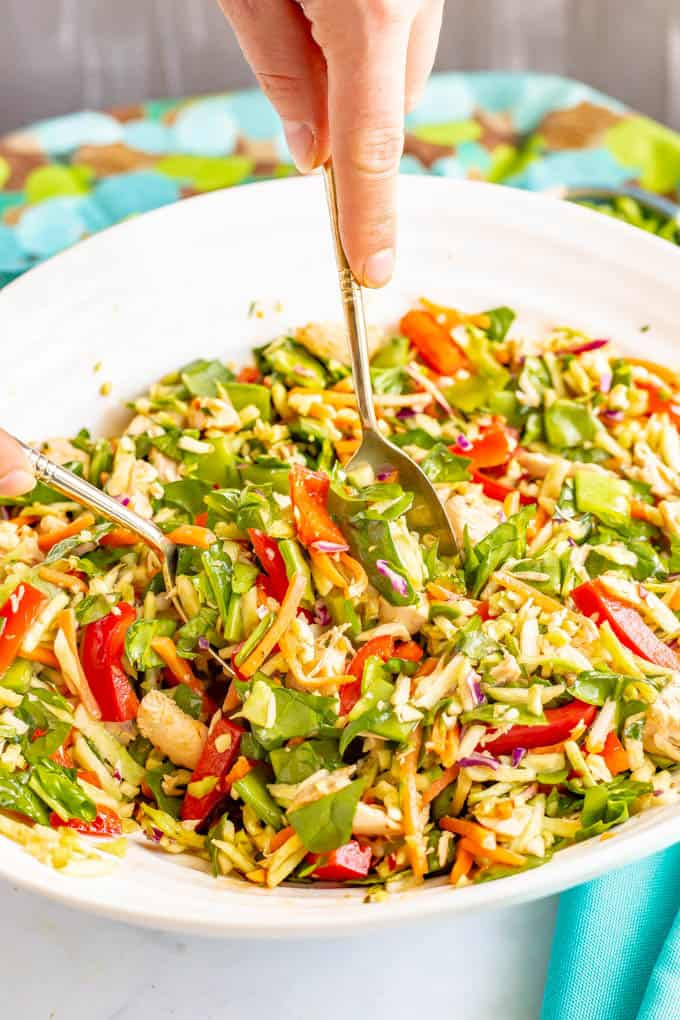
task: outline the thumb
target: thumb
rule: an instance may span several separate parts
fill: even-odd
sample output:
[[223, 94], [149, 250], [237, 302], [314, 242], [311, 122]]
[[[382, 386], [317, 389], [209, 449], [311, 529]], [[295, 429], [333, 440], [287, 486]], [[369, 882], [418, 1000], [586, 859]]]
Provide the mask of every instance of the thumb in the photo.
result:
[[257, 77], [261, 87], [281, 117], [289, 148], [298, 169], [306, 173], [325, 161], [329, 152], [326, 69], [324, 57], [312, 37], [311, 25], [299, 5], [288, 0], [218, 0], [232, 26], [245, 56]]
[[0, 429], [0, 496], [9, 497], [17, 496], [29, 491], [34, 487], [35, 481], [29, 461], [17, 443], [5, 432]]

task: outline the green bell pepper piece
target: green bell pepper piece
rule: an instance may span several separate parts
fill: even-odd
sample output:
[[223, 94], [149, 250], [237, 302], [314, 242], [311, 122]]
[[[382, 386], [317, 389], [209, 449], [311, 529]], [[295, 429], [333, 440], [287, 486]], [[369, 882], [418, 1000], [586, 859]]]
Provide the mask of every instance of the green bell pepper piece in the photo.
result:
[[228, 397], [236, 411], [240, 411], [249, 406], [255, 406], [259, 412], [263, 421], [269, 422], [271, 418], [271, 395], [269, 389], [259, 384], [251, 383], [227, 382], [223, 387]]
[[630, 521], [631, 503], [631, 491], [627, 482], [615, 477], [587, 470], [577, 470], [574, 475], [574, 489], [576, 506], [579, 511], [591, 513], [605, 523], [613, 527], [624, 525]]
[[328, 381], [328, 374], [321, 362], [311, 355], [305, 347], [290, 338], [281, 337], [271, 343], [263, 349], [262, 356], [271, 367], [273, 371], [284, 377], [287, 385], [311, 388], [324, 388]]
[[284, 826], [284, 815], [273, 799], [267, 788], [266, 776], [268, 768], [264, 765], [258, 765], [247, 773], [244, 777], [233, 784], [233, 790], [243, 801], [251, 807], [260, 820], [269, 825], [278, 831]]
[[552, 447], [559, 448], [578, 446], [595, 438], [597, 427], [589, 406], [566, 399], [557, 399], [544, 413], [545, 430], [548, 442]]

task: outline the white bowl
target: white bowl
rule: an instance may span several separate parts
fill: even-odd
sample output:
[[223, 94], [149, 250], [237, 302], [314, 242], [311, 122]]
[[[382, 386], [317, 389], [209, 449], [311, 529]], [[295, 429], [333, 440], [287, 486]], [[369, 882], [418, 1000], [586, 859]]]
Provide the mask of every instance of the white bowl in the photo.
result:
[[[112, 228], [33, 270], [0, 293], [0, 423], [26, 439], [72, 434], [83, 425], [96, 429], [116, 427], [122, 420], [120, 404], [164, 373], [197, 356], [244, 359], [252, 346], [296, 323], [341, 318], [321, 181], [311, 179], [261, 184], [196, 198]], [[637, 355], [669, 361], [680, 338], [680, 250], [637, 230], [569, 204], [489, 185], [408, 176], [400, 181], [401, 238], [398, 274], [388, 290], [368, 296], [371, 319], [392, 322], [419, 295], [474, 310], [502, 303], [522, 309], [532, 321], [570, 324], [607, 337]], [[136, 843], [113, 876], [93, 879], [67, 877], [47, 869], [10, 842], [0, 840], [0, 876], [74, 906], [149, 926], [215, 935], [279, 936], [352, 933], [386, 924], [531, 900], [574, 885], [680, 840], [680, 810], [660, 806], [630, 821], [606, 841], [596, 840], [567, 849], [543, 867], [504, 880], [457, 890], [436, 882], [368, 907], [359, 891], [282, 887], [272, 893], [232, 879], [216, 879]], [[102, 381], [114, 384], [110, 398], [98, 395]], [[265, 317], [248, 313], [254, 300]]]

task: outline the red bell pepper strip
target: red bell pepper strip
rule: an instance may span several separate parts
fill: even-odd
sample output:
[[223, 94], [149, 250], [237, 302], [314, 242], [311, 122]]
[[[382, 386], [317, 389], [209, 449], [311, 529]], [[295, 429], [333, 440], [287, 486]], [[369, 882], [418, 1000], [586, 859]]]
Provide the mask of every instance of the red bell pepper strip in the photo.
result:
[[419, 662], [423, 657], [424, 653], [422, 648], [414, 641], [409, 641], [398, 644], [394, 651], [393, 657], [397, 659], [413, 662]]
[[450, 331], [428, 312], [419, 310], [412, 310], [403, 317], [400, 324], [400, 330], [411, 342], [418, 352], [423, 361], [439, 375], [454, 376], [459, 370], [467, 365], [467, 359], [451, 336]]
[[348, 668], [348, 673], [356, 678], [355, 682], [346, 684], [341, 687], [339, 692], [340, 706], [340, 715], [345, 715], [353, 708], [361, 695], [361, 682], [366, 661], [369, 657], [374, 656], [386, 661], [394, 655], [395, 641], [392, 636], [380, 636], [371, 639], [353, 656]]
[[136, 611], [129, 603], [120, 603], [113, 611], [104, 617], [90, 624], [85, 628], [82, 649], [82, 662], [84, 671], [93, 695], [99, 706], [104, 721], [128, 721], [136, 718], [139, 702], [129, 679], [122, 666], [125, 638], [127, 631], [136, 618]]
[[370, 869], [372, 854], [371, 847], [362, 847], [357, 841], [353, 840], [325, 855], [308, 854], [306, 860], [311, 863], [316, 860], [326, 860], [311, 873], [311, 877], [324, 881], [337, 882], [362, 879], [366, 877]]
[[299, 465], [294, 465], [290, 472], [290, 493], [294, 518], [298, 536], [302, 544], [321, 552], [336, 552], [347, 551], [348, 545], [340, 529], [331, 518], [327, 509], [327, 499], [330, 486], [330, 479], [326, 474], [308, 469]]
[[[503, 502], [505, 498], [516, 490], [502, 484], [473, 468], [471, 472], [473, 482], [482, 485], [484, 494], [488, 497]], [[524, 494], [520, 492], [520, 503], [523, 505], [534, 505], [536, 501], [535, 497]]]
[[93, 821], [87, 822], [77, 818], [72, 818], [64, 822], [54, 811], [50, 815], [50, 824], [52, 828], [68, 827], [82, 834], [98, 836], [120, 836], [122, 832], [122, 826], [120, 818], [114, 810], [104, 805], [97, 805], [97, 815]]
[[476, 610], [477, 614], [483, 622], [491, 618], [489, 602], [486, 600], [481, 600], [476, 603]]
[[472, 470], [481, 468], [498, 467], [508, 463], [517, 445], [517, 439], [509, 429], [499, 424], [493, 424], [483, 431], [479, 438], [473, 441], [471, 447], [463, 451], [455, 444], [450, 447], [451, 451], [457, 454], [463, 453], [472, 460]]
[[262, 587], [268, 596], [269, 594], [278, 601], [282, 602], [288, 588], [289, 582], [284, 561], [276, 541], [259, 530], [250, 528], [248, 533], [257, 557], [267, 577], [262, 583]]
[[27, 583], [20, 583], [0, 609], [0, 677], [4, 674], [17, 657], [22, 641], [48, 599], [42, 592]]
[[206, 743], [198, 763], [192, 775], [190, 783], [209, 777], [216, 777], [217, 783], [209, 792], [200, 797], [187, 793], [182, 804], [181, 813], [182, 820], [198, 821], [198, 829], [204, 826], [215, 809], [228, 796], [229, 790], [224, 781], [238, 756], [243, 728], [222, 716], [210, 729]]
[[571, 596], [579, 611], [589, 617], [597, 616], [602, 621], [607, 620], [620, 642], [643, 659], [662, 667], [676, 670], [680, 669], [680, 659], [672, 649], [658, 638], [645, 622], [637, 610], [611, 595], [599, 579], [585, 583], [572, 590]]
[[527, 748], [541, 747], [559, 743], [570, 738], [571, 733], [580, 722], [587, 727], [592, 723], [597, 713], [597, 707], [585, 703], [579, 700], [574, 700], [568, 704], [554, 709], [546, 709], [545, 714], [548, 721], [545, 725], [528, 726], [522, 725], [514, 726], [506, 733], [489, 742], [484, 743], [482, 750], [493, 755], [508, 754], [518, 747]]
[[257, 383], [261, 381], [262, 377], [256, 366], [243, 366], [240, 370], [237, 376], [237, 382], [244, 383]]

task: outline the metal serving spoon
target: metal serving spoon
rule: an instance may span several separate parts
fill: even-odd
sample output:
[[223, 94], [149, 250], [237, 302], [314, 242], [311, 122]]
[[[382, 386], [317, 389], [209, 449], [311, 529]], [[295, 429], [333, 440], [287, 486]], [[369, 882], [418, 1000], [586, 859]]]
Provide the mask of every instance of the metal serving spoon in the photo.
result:
[[[354, 385], [362, 431], [362, 444], [344, 468], [349, 472], [363, 466], [369, 466], [375, 475], [388, 471], [397, 471], [400, 484], [405, 491], [414, 494], [413, 504], [407, 515], [408, 526], [421, 535], [430, 534], [437, 539], [441, 553], [451, 556], [456, 550], [456, 540], [446, 512], [432, 484], [416, 463], [401, 450], [383, 437], [378, 428], [374, 407], [370, 373], [366, 323], [361, 287], [353, 275], [340, 236], [336, 189], [332, 166], [329, 162], [323, 167], [328, 205], [334, 239], [341, 295], [348, 333]], [[334, 507], [335, 516], [343, 519], [343, 502], [339, 499]]]
[[[187, 623], [187, 616], [178, 597], [176, 588], [177, 546], [154, 524], [138, 515], [92, 484], [65, 468], [58, 465], [20, 440], [15, 439], [32, 465], [35, 477], [69, 499], [87, 508], [97, 515], [132, 532], [154, 552], [160, 564], [166, 592], [182, 620]], [[207, 652], [232, 676], [229, 665], [210, 647]]]

